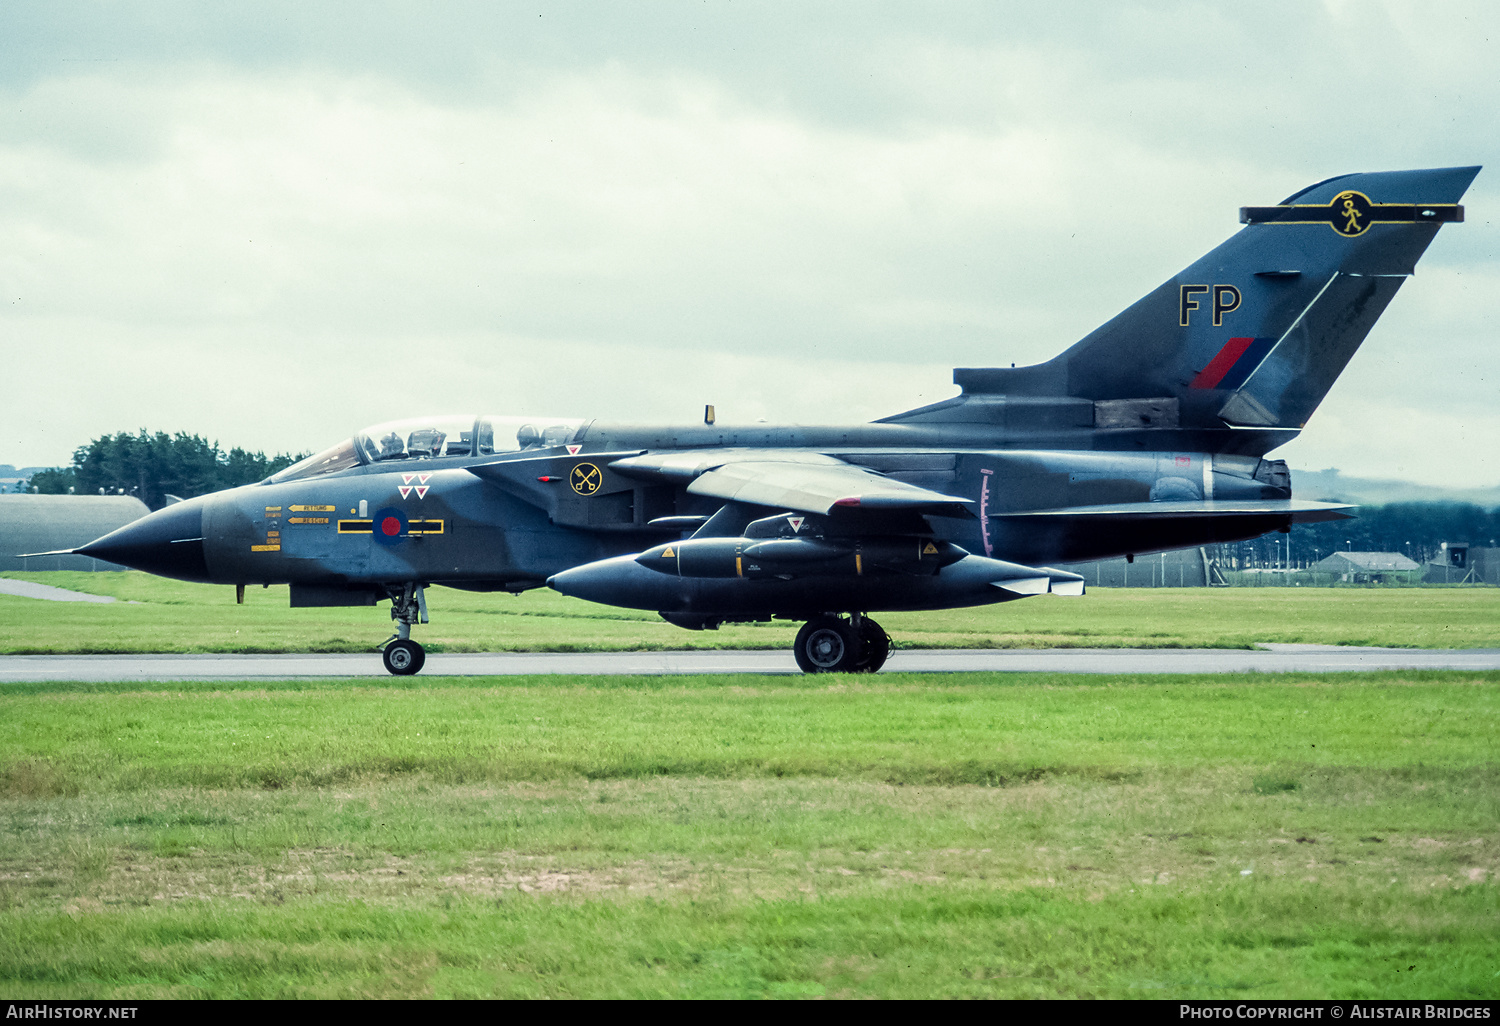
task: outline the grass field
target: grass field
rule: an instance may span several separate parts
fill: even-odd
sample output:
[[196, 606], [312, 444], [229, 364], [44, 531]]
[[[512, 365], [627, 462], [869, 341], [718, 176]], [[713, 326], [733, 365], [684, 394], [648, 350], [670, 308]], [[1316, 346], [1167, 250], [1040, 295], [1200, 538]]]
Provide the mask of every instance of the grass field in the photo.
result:
[[1500, 674], [1396, 674], [1133, 678], [983, 675], [786, 678], [428, 678], [185, 685], [10, 684], [0, 695], [0, 995], [7, 997], [763, 996], [1494, 997], [1500, 994], [1500, 761]]
[[[1270, 589], [1096, 589], [1078, 600], [1048, 596], [971, 609], [879, 615], [900, 647], [1251, 647], [1260, 641], [1449, 648], [1500, 647], [1500, 588]], [[388, 608], [289, 609], [286, 588], [248, 589], [245, 606], [235, 606], [233, 588], [175, 582], [141, 573], [6, 573], [5, 576], [119, 598], [115, 604], [55, 603], [0, 595], [0, 653], [217, 652], [367, 652], [389, 635]], [[433, 620], [413, 635], [432, 651], [562, 651], [715, 648], [789, 648], [798, 623], [728, 625], [716, 632], [690, 632], [668, 625], [653, 613], [603, 607], [542, 590], [517, 596], [477, 594], [437, 588], [428, 593]]]

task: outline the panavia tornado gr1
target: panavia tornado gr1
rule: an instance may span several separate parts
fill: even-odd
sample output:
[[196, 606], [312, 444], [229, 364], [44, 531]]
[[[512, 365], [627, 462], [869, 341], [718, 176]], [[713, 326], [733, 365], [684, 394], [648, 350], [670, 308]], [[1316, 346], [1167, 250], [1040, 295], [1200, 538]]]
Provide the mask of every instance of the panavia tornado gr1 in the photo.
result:
[[416, 673], [425, 657], [410, 628], [427, 620], [425, 588], [520, 591], [545, 586], [595, 602], [649, 610], [688, 630], [777, 617], [807, 621], [795, 640], [795, 658], [804, 671], [877, 671], [888, 656], [889, 640], [870, 613], [970, 606], [1042, 594], [1081, 595], [1083, 579], [1054, 565], [1243, 539], [1347, 515], [1342, 507], [1292, 499], [1287, 466], [1265, 455], [1297, 435], [1444, 223], [1464, 220], [1459, 201], [1479, 167], [1343, 175], [1309, 187], [1274, 205], [1240, 208], [1242, 229], [1054, 359], [1030, 367], [957, 369], [956, 397], [869, 423], [843, 427], [717, 426], [629, 426], [585, 420], [475, 416], [433, 418], [372, 427], [257, 484], [176, 503], [75, 551], [157, 574], [235, 586], [289, 583], [292, 607], [390, 604], [397, 631], [381, 648], [391, 673]]

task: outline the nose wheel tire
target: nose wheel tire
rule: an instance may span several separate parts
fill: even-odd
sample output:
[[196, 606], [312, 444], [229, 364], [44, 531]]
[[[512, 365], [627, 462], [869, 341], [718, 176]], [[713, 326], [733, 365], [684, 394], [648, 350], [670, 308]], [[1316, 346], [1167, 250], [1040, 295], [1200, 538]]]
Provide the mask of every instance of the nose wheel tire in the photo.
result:
[[421, 670], [425, 662], [425, 651], [419, 643], [409, 640], [395, 640], [386, 645], [382, 653], [385, 668], [393, 675], [413, 675]]

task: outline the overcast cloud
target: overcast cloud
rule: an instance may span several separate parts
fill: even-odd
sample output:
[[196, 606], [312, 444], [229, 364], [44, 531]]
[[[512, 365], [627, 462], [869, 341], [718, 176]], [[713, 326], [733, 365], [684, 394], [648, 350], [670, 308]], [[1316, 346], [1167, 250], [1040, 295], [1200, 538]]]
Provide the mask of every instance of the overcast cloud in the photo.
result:
[[1066, 4], [592, 3], [553, 4], [7, 4], [0, 8], [0, 335], [7, 385], [0, 409], [0, 463], [58, 464], [92, 436], [125, 429], [182, 430], [265, 451], [318, 449], [370, 422], [419, 413], [472, 410], [691, 423], [711, 401], [726, 421], [838, 422], [872, 419], [953, 395], [951, 367], [1034, 363], [1054, 355], [1236, 230], [1238, 206], [1272, 203], [1310, 183], [1345, 171], [1488, 164], [1465, 199], [1468, 223], [1446, 227], [1302, 436], [1277, 453], [1303, 468], [1462, 485], [1500, 484], [1500, 361], [1491, 328], [1500, 318], [1497, 7], [1475, 3]]

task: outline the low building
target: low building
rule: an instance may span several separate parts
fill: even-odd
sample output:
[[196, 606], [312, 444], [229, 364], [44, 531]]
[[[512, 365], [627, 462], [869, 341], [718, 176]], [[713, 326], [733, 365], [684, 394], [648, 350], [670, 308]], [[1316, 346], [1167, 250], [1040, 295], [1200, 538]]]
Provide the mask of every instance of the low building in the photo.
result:
[[147, 514], [148, 508], [139, 499], [128, 496], [103, 496], [0, 494], [0, 571], [87, 570], [122, 570], [121, 566], [88, 557], [71, 555], [22, 558], [19, 554], [77, 548]]
[[1424, 583], [1449, 584], [1483, 584], [1500, 585], [1500, 549], [1444, 542], [1439, 558], [1423, 566], [1422, 579]]
[[1421, 570], [1421, 566], [1403, 554], [1388, 552], [1351, 552], [1336, 552], [1311, 565], [1309, 569], [1316, 572], [1332, 574], [1343, 581], [1351, 583], [1388, 583], [1414, 579]]

